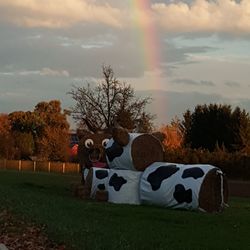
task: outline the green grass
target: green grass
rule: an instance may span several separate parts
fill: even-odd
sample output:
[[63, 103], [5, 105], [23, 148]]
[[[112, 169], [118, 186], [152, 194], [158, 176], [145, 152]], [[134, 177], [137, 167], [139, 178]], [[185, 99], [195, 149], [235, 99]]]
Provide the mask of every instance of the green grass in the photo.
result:
[[64, 242], [71, 249], [106, 249], [110, 250], [131, 249], [188, 249], [192, 250], [199, 249], [250, 249], [250, 199], [240, 199], [234, 198], [230, 200], [230, 207], [225, 212], [218, 214], [209, 214], [186, 211], [180, 211], [151, 206], [134, 206], [82, 201], [75, 198], [71, 195], [70, 186], [72, 182], [80, 182], [80, 176], [59, 175], [55, 174], [20, 172], [0, 170], [0, 208], [8, 207], [16, 216], [23, 216], [26, 220], [45, 225], [50, 238], [58, 242]]

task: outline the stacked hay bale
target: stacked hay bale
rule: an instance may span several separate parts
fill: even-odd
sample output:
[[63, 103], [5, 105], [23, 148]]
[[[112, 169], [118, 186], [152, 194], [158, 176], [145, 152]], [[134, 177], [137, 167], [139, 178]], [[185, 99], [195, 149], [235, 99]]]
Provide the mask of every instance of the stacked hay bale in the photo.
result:
[[81, 191], [82, 195], [94, 199], [101, 201], [108, 201], [114, 203], [137, 204], [154, 204], [167, 207], [210, 212], [217, 212], [223, 210], [228, 200], [228, 188], [226, 179], [220, 169], [210, 165], [187, 165], [163, 162], [164, 152], [160, 139], [154, 135], [148, 134], [129, 133], [123, 129], [115, 129], [112, 137], [107, 144], [105, 149], [107, 162], [111, 169], [104, 169], [95, 167], [91, 167], [87, 175], [84, 172], [84, 180], [85, 184]]
[[128, 140], [127, 144], [123, 143], [119, 140], [115, 138], [111, 138], [107, 144], [106, 149], [106, 155], [108, 166], [112, 169], [121, 169], [139, 171], [143, 171], [151, 164], [158, 161], [163, 161], [164, 157], [164, 152], [163, 147], [159, 139], [154, 136], [155, 135], [150, 134], [146, 134], [130, 133], [128, 136]]
[[142, 172], [136, 171], [111, 169], [109, 173], [108, 190], [109, 197], [108, 201], [114, 203], [132, 204], [136, 204], [136, 205], [140, 204], [139, 191], [139, 185]]
[[223, 210], [226, 205], [228, 198], [228, 191], [226, 179], [220, 169], [210, 165], [186, 165], [160, 162], [158, 162], [153, 164], [145, 170], [142, 176], [140, 184], [140, 196], [142, 203], [150, 204], [154, 204], [167, 207], [194, 210], [199, 210], [209, 212], [218, 212]]
[[107, 162], [110, 168], [108, 189], [109, 197], [109, 202], [116, 203], [136, 204], [140, 204], [139, 191], [139, 185], [142, 172], [151, 164], [156, 161], [162, 161], [164, 157], [164, 151], [160, 140], [152, 134], [129, 133], [125, 130], [121, 128], [113, 129], [113, 136], [106, 145], [106, 156]]

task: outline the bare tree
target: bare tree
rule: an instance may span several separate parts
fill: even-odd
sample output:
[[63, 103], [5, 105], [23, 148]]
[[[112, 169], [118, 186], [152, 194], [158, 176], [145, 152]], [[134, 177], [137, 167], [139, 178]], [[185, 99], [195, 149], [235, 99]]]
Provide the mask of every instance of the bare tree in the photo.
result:
[[121, 126], [131, 130], [137, 126], [137, 123], [146, 122], [148, 131], [152, 129], [152, 121], [155, 117], [144, 110], [146, 106], [152, 99], [148, 97], [142, 98], [136, 98], [133, 88], [129, 85], [121, 82], [115, 78], [113, 70], [110, 66], [103, 66], [102, 69], [104, 80], [95, 87], [91, 87], [89, 82], [86, 87], [79, 87], [75, 86], [68, 92], [76, 103], [71, 109], [72, 116], [76, 121], [93, 132], [102, 129], [110, 128], [117, 121]]

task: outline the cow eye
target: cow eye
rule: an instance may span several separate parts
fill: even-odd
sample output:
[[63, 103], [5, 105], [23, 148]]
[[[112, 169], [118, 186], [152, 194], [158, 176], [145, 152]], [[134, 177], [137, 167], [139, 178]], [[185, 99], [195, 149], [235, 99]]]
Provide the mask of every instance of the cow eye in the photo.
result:
[[86, 139], [85, 142], [85, 147], [87, 148], [91, 148], [94, 144], [94, 143], [92, 139]]
[[109, 138], [108, 140], [107, 138], [102, 141], [102, 146], [105, 147], [106, 147], [109, 140]]

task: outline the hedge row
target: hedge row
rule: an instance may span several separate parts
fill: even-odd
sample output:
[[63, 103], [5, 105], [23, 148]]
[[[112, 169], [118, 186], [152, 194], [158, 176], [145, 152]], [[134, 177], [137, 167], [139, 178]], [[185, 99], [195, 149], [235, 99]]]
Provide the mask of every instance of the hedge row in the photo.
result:
[[211, 152], [204, 150], [197, 150], [186, 148], [182, 148], [178, 149], [166, 149], [165, 156], [165, 161], [169, 162], [189, 164], [211, 164], [218, 167], [222, 169], [222, 170], [226, 175], [229, 179], [233, 179], [250, 180], [250, 155], [245, 155], [239, 152], [233, 153], [229, 153], [222, 150], [218, 150], [213, 152]]

